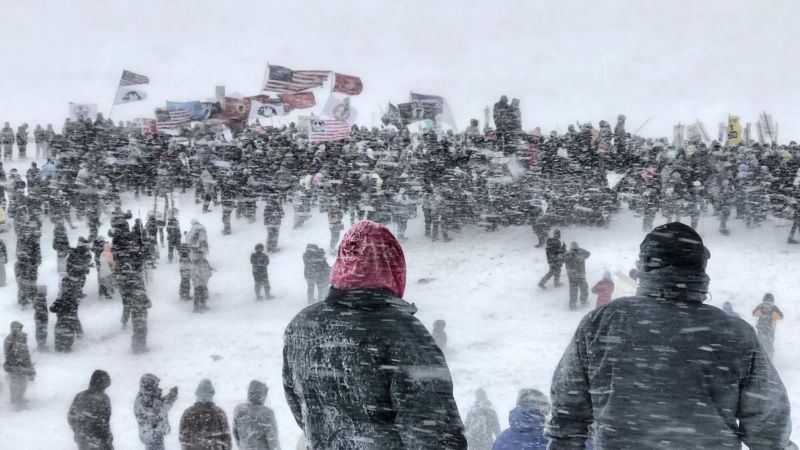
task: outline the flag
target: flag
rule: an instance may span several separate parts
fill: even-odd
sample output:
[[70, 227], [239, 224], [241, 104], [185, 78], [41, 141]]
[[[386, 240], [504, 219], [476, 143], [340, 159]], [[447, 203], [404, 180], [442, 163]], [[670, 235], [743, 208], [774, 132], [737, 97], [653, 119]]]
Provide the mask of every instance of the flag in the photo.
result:
[[171, 110], [159, 108], [155, 110], [157, 125], [157, 130], [160, 131], [169, 130], [178, 128], [182, 125], [187, 124], [190, 120], [190, 115], [188, 111], [181, 109]]
[[435, 104], [428, 102], [413, 101], [415, 102], [411, 102], [398, 104], [398, 108], [401, 120], [405, 124], [416, 122], [422, 120], [434, 120], [436, 115], [436, 109]]
[[305, 109], [313, 107], [316, 104], [314, 94], [310, 92], [300, 92], [302, 93], [280, 94], [278, 96], [284, 104], [284, 109], [289, 112], [295, 109]]
[[147, 98], [147, 94], [143, 90], [124, 86], [120, 86], [117, 91], [113, 105], [124, 104], [143, 100]]
[[278, 66], [268, 65], [268, 76], [263, 90], [279, 93], [291, 93], [303, 91], [321, 86], [328, 76], [330, 71], [305, 70], [294, 71], [282, 66]]
[[84, 120], [88, 118], [92, 119], [96, 118], [97, 112], [97, 104], [91, 103], [75, 103], [69, 102], [69, 116], [71, 120]]
[[222, 108], [219, 102], [202, 102], [201, 107], [203, 114], [203, 120], [207, 120], [219, 117], [222, 113]]
[[242, 121], [247, 119], [249, 114], [250, 101], [243, 99], [239, 99], [231, 97], [224, 97], [222, 106], [223, 116], [225, 119], [237, 121]]
[[350, 137], [350, 128], [346, 121], [340, 120], [326, 120], [314, 119], [310, 121], [309, 136], [309, 141], [312, 143], [317, 143], [341, 140]]
[[351, 106], [349, 97], [342, 99], [332, 96], [330, 96], [323, 109], [322, 114], [333, 119], [343, 120], [348, 122], [348, 124], [352, 126], [355, 122], [357, 115], [356, 109]]
[[155, 119], [149, 118], [142, 118], [140, 120], [142, 132], [145, 135], [155, 135], [157, 131], [157, 123]]
[[444, 105], [445, 101], [443, 97], [434, 95], [421, 94], [415, 93], [411, 91], [409, 100], [412, 102], [428, 102], [434, 105], [436, 109], [434, 114], [442, 114], [444, 111]]
[[205, 120], [205, 113], [202, 102], [198, 101], [182, 102], [167, 101], [167, 110], [186, 110], [189, 114], [191, 120]]
[[127, 70], [123, 70], [122, 76], [119, 85], [121, 87], [126, 86], [148, 84], [150, 79], [147, 76], [141, 75], [131, 72]]
[[739, 116], [732, 116], [728, 115], [728, 138], [727, 147], [735, 147], [742, 143], [742, 125], [739, 121]]
[[250, 105], [248, 121], [250, 124], [257, 120], [262, 121], [265, 119], [270, 119], [276, 116], [281, 116], [286, 114], [283, 103], [280, 99], [266, 99], [269, 101], [265, 102], [252, 99]]
[[393, 125], [399, 128], [403, 125], [402, 124], [399, 108], [389, 102], [387, 110], [382, 116], [381, 120], [384, 125]]
[[688, 142], [693, 143], [703, 141], [703, 134], [701, 129], [699, 123], [694, 123], [686, 126], [686, 137]]
[[335, 78], [334, 85], [332, 89], [334, 92], [338, 92], [350, 95], [357, 95], [361, 93], [363, 86], [361, 79], [359, 77], [337, 73], [335, 73]]

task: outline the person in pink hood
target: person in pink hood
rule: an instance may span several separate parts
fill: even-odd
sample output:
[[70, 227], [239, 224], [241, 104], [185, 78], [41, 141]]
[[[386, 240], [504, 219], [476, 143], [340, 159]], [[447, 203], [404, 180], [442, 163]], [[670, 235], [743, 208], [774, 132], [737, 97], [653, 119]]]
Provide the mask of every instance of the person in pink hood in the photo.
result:
[[287, 401], [297, 423], [303, 429], [307, 448], [315, 450], [376, 449], [434, 449], [465, 450], [467, 446], [459, 413], [454, 399], [451, 376], [443, 354], [423, 324], [413, 316], [417, 308], [403, 300], [406, 278], [406, 263], [401, 245], [385, 226], [371, 221], [360, 221], [353, 225], [343, 237], [330, 276], [331, 288], [326, 299], [302, 310], [287, 327], [284, 337], [283, 385]]
[[111, 243], [105, 243], [103, 246], [103, 250], [100, 255], [99, 260], [98, 275], [99, 273], [99, 296], [107, 299], [111, 299], [114, 290], [113, 285], [113, 277], [115, 265], [111, 249]]

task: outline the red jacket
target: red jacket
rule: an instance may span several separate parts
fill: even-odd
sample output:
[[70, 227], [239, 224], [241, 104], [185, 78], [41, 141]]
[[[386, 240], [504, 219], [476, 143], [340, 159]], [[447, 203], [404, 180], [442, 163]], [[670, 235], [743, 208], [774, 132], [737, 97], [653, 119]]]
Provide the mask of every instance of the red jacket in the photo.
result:
[[596, 308], [601, 307], [611, 301], [611, 297], [614, 290], [614, 285], [613, 281], [609, 280], [602, 280], [597, 282], [592, 289], [592, 293], [597, 294]]

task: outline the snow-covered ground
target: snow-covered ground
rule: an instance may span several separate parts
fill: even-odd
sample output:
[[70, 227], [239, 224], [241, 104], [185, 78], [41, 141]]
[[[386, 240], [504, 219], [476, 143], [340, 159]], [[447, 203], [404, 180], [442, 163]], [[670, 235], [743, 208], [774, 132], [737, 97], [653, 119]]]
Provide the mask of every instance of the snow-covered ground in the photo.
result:
[[[153, 305], [149, 315], [149, 353], [134, 356], [130, 350], [130, 330], [120, 331], [121, 304], [118, 296], [112, 301], [98, 300], [96, 272], [90, 273], [80, 314], [86, 334], [71, 354], [37, 353], [35, 347], [32, 310], [19, 311], [14, 280], [0, 290], [0, 335], [6, 336], [9, 321], [18, 320], [25, 325], [38, 375], [28, 388], [29, 409], [15, 413], [9, 405], [6, 380], [0, 398], [1, 448], [28, 449], [74, 449], [65, 414], [74, 395], [86, 388], [91, 371], [100, 367], [111, 374], [112, 425], [116, 449], [141, 449], [132, 407], [141, 374], [151, 372], [162, 378], [162, 387], [179, 386], [179, 398], [170, 415], [173, 431], [167, 438], [167, 448], [179, 448], [177, 430], [181, 413], [195, 401], [194, 391], [201, 378], [211, 378], [217, 391], [215, 401], [230, 415], [236, 404], [245, 400], [249, 380], [264, 380], [271, 389], [268, 402], [276, 411], [282, 448], [293, 448], [300, 435], [283, 396], [281, 380], [282, 332], [292, 316], [307, 304], [301, 255], [307, 243], [328, 244], [327, 217], [317, 213], [300, 229], [292, 230], [290, 207], [281, 230], [280, 252], [271, 256], [269, 270], [274, 300], [255, 302], [249, 260], [254, 245], [267, 239], [263, 225], [234, 220], [232, 236], [223, 236], [219, 209], [204, 215], [189, 193], [181, 196], [180, 224], [187, 230], [191, 218], [197, 218], [208, 228], [211, 264], [216, 270], [209, 284], [211, 311], [194, 315], [191, 304], [178, 299], [178, 263], [167, 264], [165, 247], [161, 249], [161, 261], [147, 288]], [[535, 238], [529, 227], [513, 227], [490, 233], [468, 226], [449, 243], [424, 239], [421, 215], [409, 223], [409, 240], [403, 244], [409, 269], [406, 298], [419, 306], [418, 317], [430, 328], [435, 319], [446, 319], [449, 344], [447, 354], [460, 410], [464, 417], [479, 386], [486, 389], [504, 425], [520, 387], [549, 388], [552, 371], [583, 313], [567, 310], [568, 287], [540, 289], [535, 285], [547, 269], [543, 249], [534, 248]], [[704, 217], [700, 230], [712, 255], [708, 265], [713, 306], [729, 300], [745, 319], [766, 291], [772, 292], [787, 318], [778, 325], [775, 361], [795, 406], [800, 404], [800, 360], [791, 349], [800, 344], [796, 330], [800, 324], [800, 308], [796, 300], [796, 270], [800, 265], [800, 249], [785, 245], [787, 224], [771, 220], [758, 229], [747, 230], [738, 220], [732, 223], [730, 237], [721, 236], [712, 217]], [[600, 279], [604, 270], [627, 272], [634, 265], [642, 235], [639, 220], [626, 211], [614, 219], [608, 228], [567, 228], [561, 231], [566, 242], [575, 241], [593, 253], [587, 265], [589, 286]], [[43, 262], [38, 279], [49, 286], [48, 303], [54, 302], [58, 279], [52, 241], [52, 225], [46, 220], [42, 232]], [[146, 201], [125, 196], [124, 206], [145, 217]], [[10, 232], [1, 235], [13, 256], [16, 241]], [[86, 227], [68, 231], [73, 246]], [[800, 430], [797, 409], [793, 414], [795, 429]], [[102, 233], [108, 229], [108, 217], [103, 217]], [[28, 164], [14, 163], [23, 173]], [[50, 345], [55, 318], [51, 316]]]

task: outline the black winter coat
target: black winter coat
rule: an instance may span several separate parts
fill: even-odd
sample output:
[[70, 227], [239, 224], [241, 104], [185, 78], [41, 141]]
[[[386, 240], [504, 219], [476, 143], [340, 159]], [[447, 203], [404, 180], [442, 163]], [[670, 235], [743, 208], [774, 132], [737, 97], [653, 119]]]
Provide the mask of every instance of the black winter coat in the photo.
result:
[[564, 255], [564, 261], [567, 272], [568, 278], [574, 280], [586, 278], [585, 260], [590, 257], [591, 253], [584, 249], [579, 248], [577, 249], [571, 249]]
[[263, 252], [255, 252], [251, 254], [250, 260], [252, 267], [252, 271], [254, 275], [258, 275], [262, 276], [267, 273], [267, 268], [269, 264], [269, 258], [267, 254]]
[[75, 435], [75, 440], [81, 448], [88, 448], [100, 450], [113, 450], [113, 438], [110, 428], [111, 405], [109, 397], [103, 391], [106, 387], [96, 386], [91, 386], [88, 390], [78, 393], [70, 407], [68, 415], [68, 422]]
[[559, 264], [563, 263], [564, 255], [566, 251], [566, 247], [564, 243], [561, 242], [559, 238], [552, 237], [547, 239], [545, 248], [547, 261], [549, 265]]
[[788, 445], [791, 430], [790, 407], [785, 389], [777, 372], [765, 354], [752, 327], [742, 320], [676, 291], [666, 285], [649, 289], [643, 284], [636, 296], [617, 299], [584, 317], [555, 371], [551, 387], [552, 415], [546, 434], [551, 441], [548, 449], [583, 449], [590, 425], [595, 429], [596, 448], [623, 449], [669, 448], [678, 449], [741, 448], [742, 441], [752, 449], [782, 449]]
[[327, 299], [301, 311], [288, 326], [284, 336], [284, 353], [283, 376], [285, 394], [296, 421], [304, 431], [309, 449], [320, 450], [466, 449], [467, 445], [457, 406], [453, 398], [451, 377], [444, 356], [422, 323], [413, 316], [417, 308], [383, 290], [367, 289], [344, 291], [332, 288]]

